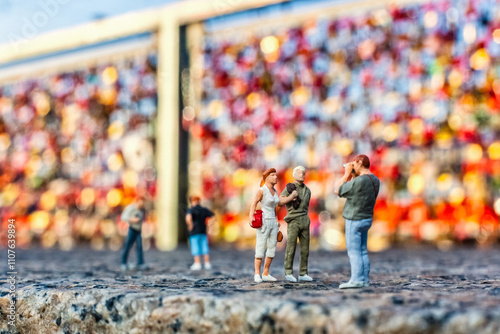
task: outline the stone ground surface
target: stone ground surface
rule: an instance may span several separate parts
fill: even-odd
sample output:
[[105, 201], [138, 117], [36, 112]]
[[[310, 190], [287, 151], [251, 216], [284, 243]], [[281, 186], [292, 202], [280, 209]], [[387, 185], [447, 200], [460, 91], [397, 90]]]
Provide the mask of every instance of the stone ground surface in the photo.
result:
[[284, 279], [284, 254], [280, 251], [271, 267], [271, 273], [280, 280], [275, 283], [253, 283], [253, 251], [213, 249], [211, 254], [213, 267], [211, 271], [190, 272], [191, 257], [186, 246], [172, 252], [146, 251], [145, 259], [153, 268], [144, 272], [130, 271], [123, 273], [119, 270], [119, 252], [80, 249], [66, 252], [55, 250], [17, 250], [18, 281], [17, 290], [17, 319], [15, 328], [7, 325], [7, 307], [11, 300], [7, 294], [6, 265], [7, 250], [0, 248], [0, 333], [264, 333], [500, 333], [500, 249], [456, 249], [446, 252], [428, 248], [396, 249], [370, 254], [372, 267], [370, 287], [357, 290], [339, 290], [338, 285], [349, 278], [349, 262], [345, 252], [312, 252], [310, 256], [310, 274], [316, 281], [309, 283], [287, 283]]

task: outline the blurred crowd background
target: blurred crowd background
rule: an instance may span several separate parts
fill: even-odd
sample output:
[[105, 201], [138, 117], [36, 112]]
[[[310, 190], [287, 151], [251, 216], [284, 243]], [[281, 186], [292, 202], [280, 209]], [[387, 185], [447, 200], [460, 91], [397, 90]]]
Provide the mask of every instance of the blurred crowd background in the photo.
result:
[[[494, 0], [457, 0], [384, 7], [334, 18], [307, 20], [266, 32], [255, 28], [253, 33], [216, 34], [207, 27], [202, 45], [202, 71], [191, 69], [193, 90], [201, 92], [198, 102], [182, 110], [182, 125], [190, 137], [189, 194], [202, 195], [202, 204], [216, 212], [216, 219], [208, 229], [212, 243], [226, 243], [240, 247], [254, 247], [255, 231], [248, 226], [248, 211], [264, 170], [273, 166], [279, 173], [278, 192], [293, 180], [292, 169], [299, 164], [307, 167], [306, 182], [312, 192], [310, 208], [312, 248], [345, 249], [343, 210], [344, 201], [333, 194], [333, 184], [343, 173], [342, 164], [358, 153], [370, 156], [373, 172], [382, 182], [368, 245], [372, 252], [400, 244], [428, 243], [446, 250], [456, 244], [492, 245], [499, 242], [500, 183], [500, 3]], [[17, 245], [69, 248], [85, 244], [97, 249], [120, 249], [128, 226], [118, 219], [122, 209], [138, 194], [147, 196], [148, 218], [142, 231], [146, 250], [153, 245], [158, 222], [155, 213], [156, 177], [157, 56], [156, 52], [0, 86], [0, 212], [4, 230], [10, 217], [17, 220]], [[6, 245], [5, 235], [0, 235], [0, 245]], [[280, 219], [287, 213], [282, 208]]]
[[455, 243], [489, 244], [498, 242], [498, 217], [500, 210], [500, 2], [492, 0], [458, 0], [389, 7], [328, 20], [309, 20], [297, 26], [243, 38], [241, 33], [223, 37], [207, 33], [203, 54], [203, 73], [198, 81], [202, 88], [202, 107], [191, 122], [192, 110], [184, 110], [192, 138], [202, 144], [202, 158], [190, 163], [190, 174], [202, 173], [203, 193], [208, 205], [220, 214], [217, 236], [228, 241], [241, 241], [253, 237], [252, 229], [244, 228], [251, 200], [258, 188], [261, 171], [274, 166], [279, 172], [278, 192], [293, 180], [291, 172], [297, 164], [307, 167], [306, 183], [312, 190], [310, 213], [315, 247], [340, 248], [344, 246], [342, 210], [344, 202], [333, 193], [334, 180], [343, 174], [342, 164], [357, 154], [367, 154], [372, 160], [372, 172], [379, 177], [382, 183], [369, 245], [371, 250], [381, 250], [395, 243], [426, 242], [448, 249]]
[[[0, 88], [0, 200], [3, 229], [7, 230], [8, 218], [16, 219], [16, 241], [19, 246], [29, 246], [58, 247], [68, 249], [80, 245], [89, 245], [97, 249], [107, 248], [119, 249], [128, 230], [128, 225], [118, 219], [124, 206], [130, 203], [136, 195], [145, 195], [148, 199], [149, 219], [144, 223], [143, 234], [146, 250], [154, 234], [154, 200], [156, 191], [155, 148], [155, 122], [157, 109], [156, 54], [151, 54], [112, 63], [13, 83]], [[6, 235], [2, 235], [2, 244], [6, 244]]]

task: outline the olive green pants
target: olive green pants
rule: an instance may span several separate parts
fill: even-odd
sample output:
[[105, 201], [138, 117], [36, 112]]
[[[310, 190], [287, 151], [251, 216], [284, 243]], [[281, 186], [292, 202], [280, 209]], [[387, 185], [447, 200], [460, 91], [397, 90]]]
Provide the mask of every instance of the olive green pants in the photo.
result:
[[306, 275], [308, 271], [309, 241], [310, 241], [310, 220], [307, 215], [303, 215], [292, 220], [287, 225], [288, 240], [287, 242], [285, 256], [285, 275], [291, 275], [293, 272], [293, 264], [297, 242], [297, 238], [299, 239], [300, 249], [300, 266], [299, 275]]

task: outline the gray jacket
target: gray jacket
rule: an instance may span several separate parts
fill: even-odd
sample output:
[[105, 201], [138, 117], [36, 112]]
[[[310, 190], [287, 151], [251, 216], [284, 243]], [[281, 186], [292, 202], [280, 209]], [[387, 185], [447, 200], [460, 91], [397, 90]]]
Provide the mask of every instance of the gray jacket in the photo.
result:
[[[138, 209], [134, 203], [132, 203], [125, 207], [123, 211], [121, 216], [121, 220], [126, 222], [130, 225], [132, 229], [139, 231], [140, 231], [145, 218], [144, 210], [142, 210]], [[130, 219], [138, 217], [139, 221], [135, 223], [130, 223]]]

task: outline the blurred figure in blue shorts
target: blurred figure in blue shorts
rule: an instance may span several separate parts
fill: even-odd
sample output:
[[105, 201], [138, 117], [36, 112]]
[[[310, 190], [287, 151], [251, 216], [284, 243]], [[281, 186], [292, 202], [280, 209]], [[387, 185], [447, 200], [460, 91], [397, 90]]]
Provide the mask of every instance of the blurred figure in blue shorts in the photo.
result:
[[190, 269], [193, 270], [201, 270], [202, 267], [201, 262], [201, 255], [204, 255], [204, 268], [209, 271], [211, 267], [209, 256], [209, 249], [207, 235], [207, 219], [213, 217], [214, 213], [208, 209], [201, 206], [200, 203], [200, 197], [196, 196], [191, 196], [189, 199], [191, 206], [188, 210], [186, 216], [186, 221], [189, 233], [189, 241], [192, 255], [194, 256], [194, 262]]

